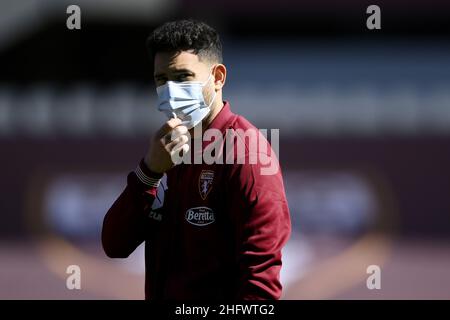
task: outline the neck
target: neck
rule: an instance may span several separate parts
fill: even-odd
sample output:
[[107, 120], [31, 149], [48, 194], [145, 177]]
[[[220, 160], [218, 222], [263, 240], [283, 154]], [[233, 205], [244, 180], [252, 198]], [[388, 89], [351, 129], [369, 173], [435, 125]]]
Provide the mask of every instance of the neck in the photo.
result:
[[211, 107], [211, 111], [209, 115], [205, 118], [202, 125], [203, 127], [203, 131], [206, 130], [216, 117], [222, 109], [224, 105], [223, 100], [222, 102], [221, 96], [218, 95], [215, 100], [212, 106]]

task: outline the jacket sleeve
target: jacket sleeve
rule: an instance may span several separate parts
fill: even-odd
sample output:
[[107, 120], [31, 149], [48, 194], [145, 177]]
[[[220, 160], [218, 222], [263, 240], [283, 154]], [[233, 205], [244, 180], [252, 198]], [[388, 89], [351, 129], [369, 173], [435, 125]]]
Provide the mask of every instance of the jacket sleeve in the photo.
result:
[[281, 249], [289, 238], [291, 230], [290, 217], [280, 168], [275, 174], [263, 175], [260, 164], [242, 164], [233, 166], [230, 184], [230, 189], [232, 193], [232, 216], [235, 232], [235, 242], [237, 255], [238, 277], [236, 297], [239, 300], [278, 299], [281, 297], [282, 287], [279, 278], [282, 263]]
[[142, 160], [137, 170], [128, 174], [127, 181], [127, 186], [106, 214], [103, 222], [102, 235], [102, 242], [103, 248], [107, 256], [111, 258], [126, 258], [145, 240], [146, 236], [148, 219], [146, 213], [150, 212], [151, 207], [156, 196], [157, 186], [160, 177], [149, 172]]

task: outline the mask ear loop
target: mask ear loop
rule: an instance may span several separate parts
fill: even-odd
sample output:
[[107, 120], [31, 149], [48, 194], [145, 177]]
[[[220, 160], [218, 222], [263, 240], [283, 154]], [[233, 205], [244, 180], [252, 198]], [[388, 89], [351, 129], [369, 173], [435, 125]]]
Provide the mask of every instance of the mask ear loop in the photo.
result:
[[208, 108], [210, 108], [214, 101], [217, 93], [217, 90], [216, 92], [215, 90], [214, 95], [209, 105], [208, 104]]
[[206, 85], [210, 80], [212, 76], [212, 73], [210, 73], [206, 81], [202, 83], [201, 87], [202, 85], [202, 87], [206, 86]]
[[[217, 92], [218, 91], [214, 90], [214, 95], [211, 101], [208, 106], [208, 108], [210, 108], [214, 101], [216, 97]], [[210, 73], [210, 75], [205, 83], [205, 86], [206, 84], [210, 79], [212, 75], [212, 73]], [[213, 71], [214, 69], [216, 67], [213, 67]]]

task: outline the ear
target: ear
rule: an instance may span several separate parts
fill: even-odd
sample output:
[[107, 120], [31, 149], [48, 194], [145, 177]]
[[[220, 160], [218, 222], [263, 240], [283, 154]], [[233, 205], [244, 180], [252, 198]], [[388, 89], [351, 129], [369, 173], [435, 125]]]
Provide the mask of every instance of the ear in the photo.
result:
[[217, 64], [214, 68], [213, 74], [214, 76], [214, 86], [216, 90], [221, 90], [224, 85], [225, 84], [227, 71], [225, 65], [221, 64]]

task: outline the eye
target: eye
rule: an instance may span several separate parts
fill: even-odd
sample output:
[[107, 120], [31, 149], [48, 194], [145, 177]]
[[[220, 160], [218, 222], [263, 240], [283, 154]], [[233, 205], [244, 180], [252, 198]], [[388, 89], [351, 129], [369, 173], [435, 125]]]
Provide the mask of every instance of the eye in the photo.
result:
[[185, 74], [181, 74], [177, 76], [177, 81], [181, 81], [181, 82], [185, 81], [189, 81], [192, 80], [192, 76], [190, 74], [184, 73]]
[[165, 77], [157, 77], [159, 78], [155, 78], [155, 82], [156, 86], [160, 86], [165, 84], [166, 83], [168, 79]]

